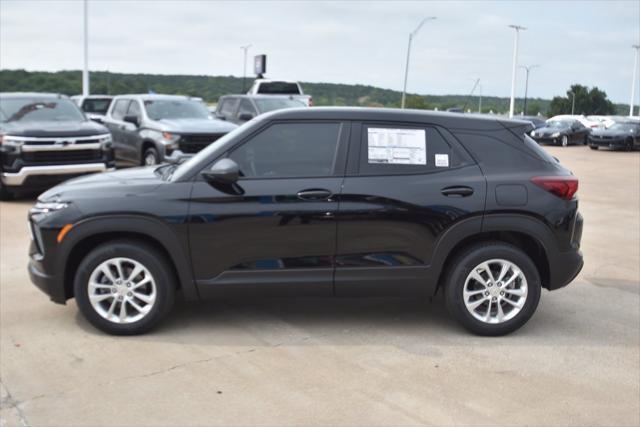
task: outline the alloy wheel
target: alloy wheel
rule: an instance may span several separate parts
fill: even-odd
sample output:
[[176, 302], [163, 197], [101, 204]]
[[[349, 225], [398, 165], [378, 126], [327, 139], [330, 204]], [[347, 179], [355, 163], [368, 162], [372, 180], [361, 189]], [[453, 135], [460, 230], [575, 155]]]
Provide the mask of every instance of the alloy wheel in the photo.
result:
[[149, 270], [142, 263], [129, 258], [120, 257], [109, 259], [98, 265], [91, 274], [87, 285], [89, 300], [93, 308], [100, 316], [109, 321], [120, 324], [133, 323], [142, 319], [150, 312], [156, 301], [157, 294], [155, 281]]
[[471, 270], [466, 279], [463, 290], [463, 296], [465, 307], [473, 317], [485, 323], [496, 324], [503, 323], [514, 318], [523, 308], [527, 298], [528, 290], [526, 278], [520, 268], [512, 262], [502, 259], [493, 259], [481, 263]]

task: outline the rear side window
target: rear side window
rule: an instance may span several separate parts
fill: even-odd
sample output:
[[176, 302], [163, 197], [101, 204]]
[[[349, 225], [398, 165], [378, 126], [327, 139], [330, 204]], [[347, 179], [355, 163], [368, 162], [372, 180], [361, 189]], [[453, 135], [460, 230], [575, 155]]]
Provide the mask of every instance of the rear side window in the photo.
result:
[[264, 82], [259, 84], [258, 91], [259, 94], [279, 94], [300, 95], [300, 89], [296, 83], [280, 82]]
[[114, 119], [119, 120], [123, 120], [123, 119], [126, 114], [130, 101], [131, 100], [125, 99], [118, 99], [115, 104], [111, 115]]
[[362, 127], [360, 150], [359, 173], [363, 175], [380, 175], [415, 174], [432, 172], [458, 166], [460, 162], [452, 148], [436, 128], [425, 126], [412, 126], [367, 124]]
[[232, 152], [229, 157], [239, 165], [243, 176], [250, 178], [316, 177], [333, 176], [335, 167], [337, 149], [341, 126], [340, 123], [324, 123], [276, 123], [254, 136]]
[[227, 98], [222, 101], [222, 104], [220, 108], [220, 113], [225, 116], [229, 117], [233, 115], [235, 111], [238, 104], [238, 99], [236, 98]]

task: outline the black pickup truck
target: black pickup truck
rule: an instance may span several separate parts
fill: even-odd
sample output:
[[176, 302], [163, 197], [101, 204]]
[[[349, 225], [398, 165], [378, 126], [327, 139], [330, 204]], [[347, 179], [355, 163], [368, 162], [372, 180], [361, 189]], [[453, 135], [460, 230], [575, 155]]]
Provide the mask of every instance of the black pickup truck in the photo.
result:
[[64, 95], [39, 93], [0, 93], [0, 199], [7, 200], [18, 190], [42, 190], [72, 177], [84, 174], [111, 170], [115, 168], [111, 135], [105, 127], [86, 118], [77, 105]]

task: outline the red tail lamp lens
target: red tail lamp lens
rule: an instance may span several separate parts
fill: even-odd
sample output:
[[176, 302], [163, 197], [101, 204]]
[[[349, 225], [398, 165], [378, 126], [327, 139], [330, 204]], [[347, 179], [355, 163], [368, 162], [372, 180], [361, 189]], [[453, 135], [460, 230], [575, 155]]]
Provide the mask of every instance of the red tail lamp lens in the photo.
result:
[[577, 191], [578, 189], [578, 179], [574, 176], [545, 176], [541, 177], [535, 177], [531, 178], [531, 181], [538, 186], [563, 199], [567, 200], [571, 200]]

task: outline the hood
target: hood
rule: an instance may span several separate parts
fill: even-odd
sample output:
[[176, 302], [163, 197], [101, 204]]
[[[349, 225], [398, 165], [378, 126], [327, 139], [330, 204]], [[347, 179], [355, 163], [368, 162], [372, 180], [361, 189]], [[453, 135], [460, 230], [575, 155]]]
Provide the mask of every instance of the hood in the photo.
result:
[[535, 129], [536, 134], [541, 135], [551, 135], [558, 132], [563, 133], [561, 132], [566, 132], [570, 130], [570, 127], [558, 128], [553, 128], [545, 126]]
[[0, 123], [0, 132], [11, 135], [29, 137], [74, 137], [89, 136], [108, 133], [108, 130], [102, 125], [90, 120], [83, 121], [36, 121], [38, 122], [24, 121], [6, 122]]
[[164, 119], [157, 121], [165, 131], [179, 133], [201, 133], [205, 134], [210, 133], [227, 133], [236, 128], [238, 126], [229, 122], [216, 119], [200, 119], [191, 118], [187, 119]]
[[152, 166], [150, 167], [145, 167], [125, 169], [112, 172], [99, 173], [71, 179], [41, 194], [38, 199], [42, 201], [46, 201], [52, 199], [57, 199], [65, 201], [70, 201], [80, 198], [107, 198], [112, 194], [122, 197], [124, 195], [138, 195], [151, 190], [164, 183], [165, 183], [155, 171], [159, 166]]

